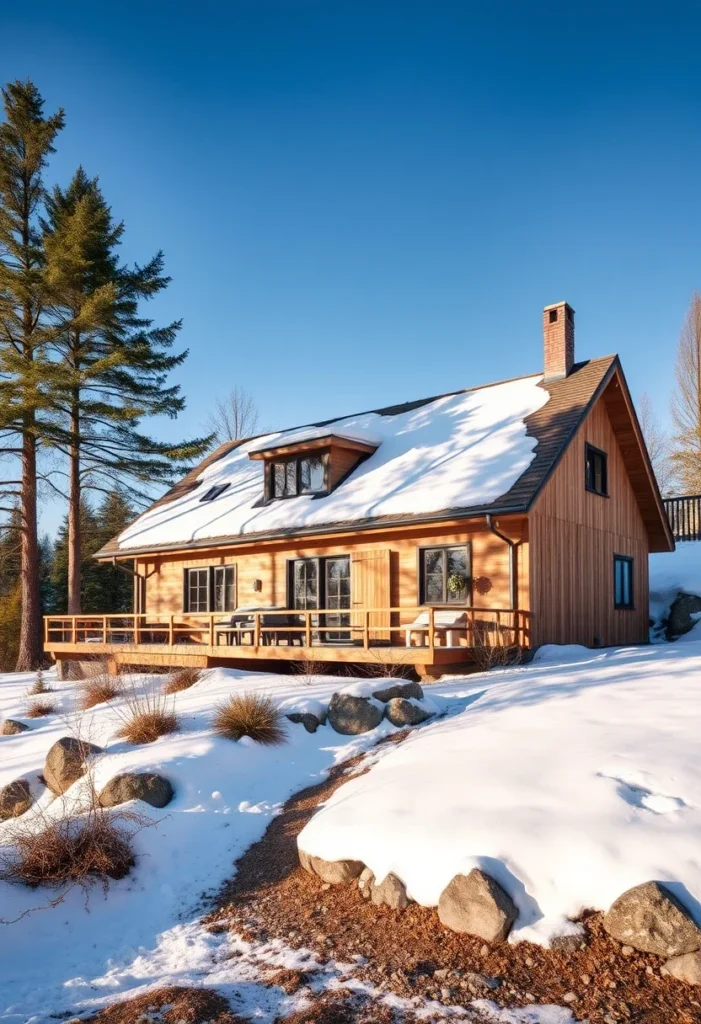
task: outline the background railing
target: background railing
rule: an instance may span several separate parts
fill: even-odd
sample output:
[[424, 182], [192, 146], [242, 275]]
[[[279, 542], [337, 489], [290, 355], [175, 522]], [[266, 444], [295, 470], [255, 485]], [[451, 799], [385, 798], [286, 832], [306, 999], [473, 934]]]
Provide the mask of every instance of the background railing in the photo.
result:
[[684, 541], [693, 540], [701, 540], [701, 495], [690, 495], [662, 499], [672, 532], [676, 540]]
[[[345, 648], [417, 647], [430, 650], [442, 647], [487, 647], [530, 646], [530, 612], [488, 608], [457, 608], [452, 606], [378, 609], [355, 608], [341, 612], [337, 609], [270, 613], [264, 611], [247, 613], [237, 625], [232, 625], [232, 617], [221, 613], [196, 614], [186, 613], [161, 616], [145, 613], [133, 614], [45, 616], [44, 621], [44, 643], [49, 650], [56, 645], [84, 645], [88, 648], [117, 645], [220, 648], [222, 657], [227, 657], [226, 647], [248, 648], [257, 651], [262, 647]], [[462, 625], [450, 624], [444, 617], [448, 613], [466, 616]]]

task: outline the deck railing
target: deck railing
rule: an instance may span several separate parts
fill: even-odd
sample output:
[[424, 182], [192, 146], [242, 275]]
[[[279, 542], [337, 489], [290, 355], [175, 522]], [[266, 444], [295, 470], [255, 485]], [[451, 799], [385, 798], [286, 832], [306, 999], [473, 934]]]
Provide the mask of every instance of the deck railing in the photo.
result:
[[682, 541], [701, 540], [701, 495], [689, 495], [662, 499], [672, 532], [676, 540]]
[[[44, 617], [44, 642], [47, 649], [63, 646], [107, 647], [129, 645], [153, 649], [156, 645], [171, 648], [218, 648], [222, 657], [235, 656], [227, 647], [259, 649], [280, 646], [308, 648], [358, 647], [365, 649], [393, 646], [419, 647], [432, 651], [438, 647], [462, 647], [530, 646], [530, 612], [491, 608], [457, 608], [453, 605], [427, 608], [355, 608], [340, 613], [338, 609], [280, 612], [257, 611], [245, 614], [245, 620], [233, 626], [231, 616], [223, 613], [185, 613], [160, 616], [151, 613], [96, 615], [54, 615]], [[446, 624], [445, 612], [466, 616], [462, 624]]]

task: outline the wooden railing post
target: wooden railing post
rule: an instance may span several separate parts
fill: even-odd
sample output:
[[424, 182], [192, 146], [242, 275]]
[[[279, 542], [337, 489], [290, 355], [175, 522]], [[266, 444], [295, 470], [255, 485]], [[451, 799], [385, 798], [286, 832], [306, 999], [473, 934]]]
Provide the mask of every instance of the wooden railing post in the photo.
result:
[[209, 646], [214, 648], [215, 636], [215, 628], [214, 615], [215, 614], [211, 613], [209, 623]]
[[137, 645], [140, 643], [140, 627], [139, 618], [138, 614], [134, 614], [133, 639], [134, 644]]
[[254, 614], [254, 647], [257, 649], [260, 645], [260, 640], [261, 636], [260, 631], [260, 613], [256, 612]]
[[77, 641], [77, 637], [76, 618], [77, 617], [73, 616], [71, 622], [71, 642], [75, 645]]
[[172, 613], [169, 617], [168, 628], [168, 644], [171, 648], [174, 644], [174, 617]]
[[311, 612], [305, 610], [305, 647], [311, 648], [312, 644], [311, 627]]
[[435, 636], [434, 632], [435, 626], [435, 612], [432, 605], [429, 609], [429, 648], [432, 655], [435, 649]]
[[102, 640], [103, 644], [107, 644], [108, 640], [108, 629], [107, 616], [105, 615], [102, 620], [102, 624], [103, 638]]
[[363, 614], [364, 615], [363, 638], [363, 646], [365, 650], [368, 650], [370, 646], [369, 624], [370, 622], [370, 612], [366, 610]]

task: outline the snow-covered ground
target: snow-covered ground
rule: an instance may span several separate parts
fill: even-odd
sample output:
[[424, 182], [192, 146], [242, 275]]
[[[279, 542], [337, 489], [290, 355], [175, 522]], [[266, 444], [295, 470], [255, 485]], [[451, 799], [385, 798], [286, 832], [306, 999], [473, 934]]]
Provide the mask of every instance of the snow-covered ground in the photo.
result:
[[[31, 732], [0, 738], [0, 786], [20, 777], [28, 777], [46, 814], [52, 816], [81, 805], [86, 789], [79, 781], [64, 798], [53, 801], [37, 779], [49, 748], [59, 737], [76, 732], [105, 749], [94, 768], [97, 787], [122, 770], [138, 769], [159, 771], [174, 783], [176, 798], [162, 812], [143, 807], [155, 823], [136, 835], [137, 867], [127, 878], [111, 884], [106, 897], [96, 888], [87, 903], [81, 890], [72, 890], [60, 905], [44, 910], [53, 893], [0, 883], [0, 919], [8, 923], [0, 924], [0, 1021], [43, 1023], [54, 1014], [85, 1014], [112, 999], [138, 994], [143, 988], [170, 984], [207, 984], [231, 997], [233, 1008], [263, 1023], [292, 1009], [296, 998], [260, 984], [262, 966], [310, 967], [305, 955], [275, 942], [254, 949], [232, 935], [211, 935], [201, 925], [202, 894], [214, 892], [232, 873], [232, 863], [263, 832], [284, 801], [295, 792], [322, 778], [330, 767], [374, 746], [380, 738], [396, 730], [387, 722], [362, 737], [342, 737], [326, 726], [311, 735], [300, 725], [288, 725], [288, 742], [280, 747], [262, 747], [246, 739], [236, 743], [214, 736], [210, 726], [213, 705], [234, 691], [257, 691], [272, 695], [288, 710], [312, 710], [326, 703], [341, 680], [321, 677], [310, 683], [302, 677], [210, 669], [195, 686], [172, 698], [182, 727], [178, 733], [138, 748], [114, 737], [121, 723], [117, 708], [104, 705], [80, 715], [75, 708], [75, 684], [58, 682], [52, 672], [47, 678], [61, 707], [55, 715], [31, 722]], [[33, 681], [32, 675], [0, 674], [0, 718], [24, 718], [26, 689]], [[570, 1020], [569, 1011], [537, 1008], [521, 1012], [498, 1011], [487, 1019], [506, 1024], [541, 1021], [556, 1024]], [[316, 976], [316, 986], [334, 987], [353, 970], [330, 962]], [[140, 687], [159, 685], [158, 677], [138, 677]], [[6, 842], [11, 823], [0, 824], [0, 844]], [[437, 1006], [426, 1011], [433, 1019], [448, 1011]]]
[[699, 723], [701, 719], [701, 642], [592, 652], [583, 648], [542, 648], [528, 667], [497, 671], [438, 686], [437, 693], [450, 701], [451, 715], [419, 729], [399, 746], [387, 747], [368, 773], [344, 783], [299, 834], [300, 848], [329, 860], [348, 858], [364, 861], [380, 880], [391, 870], [404, 881], [412, 898], [431, 907], [453, 876], [479, 866], [497, 879], [512, 896], [520, 912], [512, 937], [546, 943], [553, 935], [573, 929], [569, 921], [586, 908], [605, 910], [625, 889], [651, 879], [664, 880], [701, 923], [701, 761], [699, 757]]

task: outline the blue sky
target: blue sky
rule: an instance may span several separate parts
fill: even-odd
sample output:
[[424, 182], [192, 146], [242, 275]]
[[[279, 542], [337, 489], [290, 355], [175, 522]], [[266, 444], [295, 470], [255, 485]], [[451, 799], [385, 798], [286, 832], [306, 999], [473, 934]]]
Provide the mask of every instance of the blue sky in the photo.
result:
[[[127, 223], [124, 258], [143, 260], [162, 247], [174, 284], [151, 308], [159, 319], [184, 318], [182, 341], [191, 355], [177, 377], [189, 399], [183, 418], [154, 427], [161, 436], [199, 433], [212, 399], [238, 384], [256, 396], [264, 427], [275, 428], [536, 371], [542, 366], [540, 308], [564, 298], [576, 308], [578, 358], [619, 351], [635, 397], [648, 389], [662, 418], [666, 418], [677, 337], [692, 290], [701, 287], [701, 113], [700, 12], [698, 5], [424, 2], [233, 2], [36, 3], [0, 10], [0, 78], [33, 77], [45, 97], [47, 110], [64, 105], [67, 121], [49, 177], [65, 182], [79, 162], [100, 179], [115, 214]], [[47, 506], [42, 523], [52, 530], [62, 510]]]

